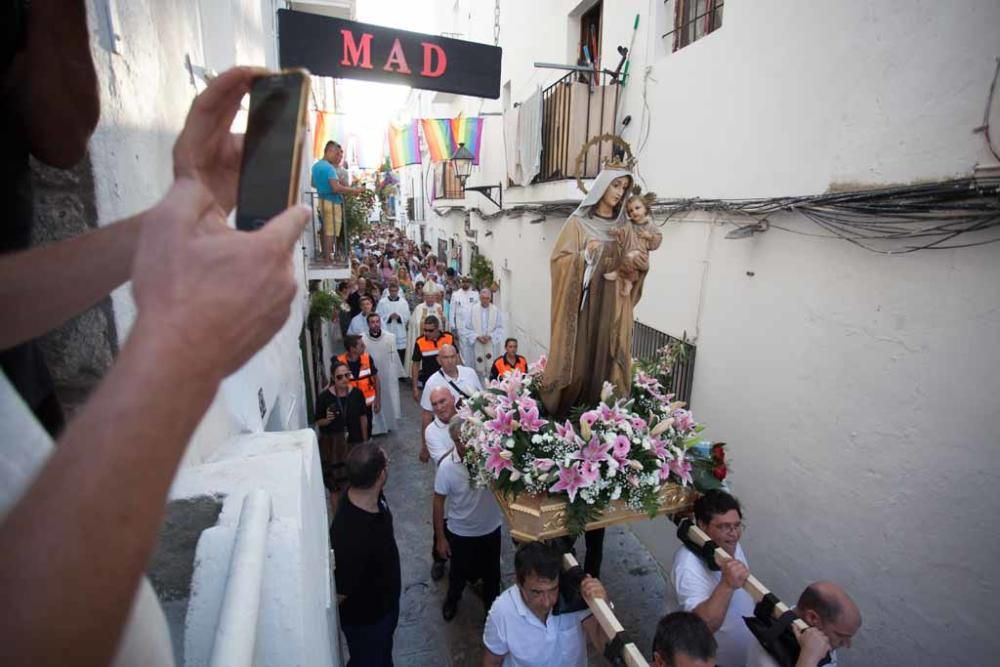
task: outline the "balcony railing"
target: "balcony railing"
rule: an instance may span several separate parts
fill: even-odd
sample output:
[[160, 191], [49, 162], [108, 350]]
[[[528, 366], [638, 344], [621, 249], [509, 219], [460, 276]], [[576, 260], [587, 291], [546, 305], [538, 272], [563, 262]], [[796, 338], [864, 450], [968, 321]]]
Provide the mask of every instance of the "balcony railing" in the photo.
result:
[[603, 141], [589, 147], [584, 155], [577, 175], [577, 159], [588, 140], [599, 135], [616, 133], [616, 116], [619, 97], [619, 86], [609, 73], [571, 72], [543, 90], [541, 170], [535, 182], [543, 182], [580, 177], [593, 178], [600, 170], [602, 162], [612, 155], [612, 142]]
[[311, 209], [311, 224], [307, 226], [303, 232], [303, 247], [309, 271], [319, 271], [331, 269], [345, 269], [350, 267], [349, 260], [351, 254], [346, 225], [346, 212], [343, 204], [338, 204], [343, 214], [343, 220], [340, 236], [335, 239], [333, 251], [335, 256], [334, 264], [328, 264], [322, 257], [322, 220], [319, 209], [319, 200], [318, 193], [314, 190], [303, 192], [302, 201]]
[[669, 393], [674, 394], [676, 400], [690, 404], [693, 381], [696, 347], [692, 344], [636, 321], [633, 328], [632, 349], [633, 359], [649, 360], [659, 356], [666, 346], [673, 346], [673, 362], [671, 367]]

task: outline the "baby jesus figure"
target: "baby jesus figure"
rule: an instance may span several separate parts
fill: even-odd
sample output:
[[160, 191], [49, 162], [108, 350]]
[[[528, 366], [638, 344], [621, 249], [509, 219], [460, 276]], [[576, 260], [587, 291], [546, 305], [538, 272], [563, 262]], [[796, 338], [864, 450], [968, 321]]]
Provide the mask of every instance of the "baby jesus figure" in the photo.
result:
[[641, 274], [649, 270], [649, 252], [658, 248], [662, 242], [662, 233], [651, 225], [651, 217], [649, 205], [656, 197], [652, 192], [643, 196], [631, 195], [626, 202], [626, 211], [631, 224], [617, 229], [611, 232], [621, 246], [621, 261], [616, 270], [604, 274], [604, 280], [619, 282], [618, 291], [621, 296], [628, 296]]

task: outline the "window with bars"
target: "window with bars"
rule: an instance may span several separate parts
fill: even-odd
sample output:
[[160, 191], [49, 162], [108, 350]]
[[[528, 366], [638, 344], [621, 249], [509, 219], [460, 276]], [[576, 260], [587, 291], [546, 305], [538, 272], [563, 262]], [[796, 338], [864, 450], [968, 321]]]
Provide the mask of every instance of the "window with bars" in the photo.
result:
[[434, 162], [434, 199], [463, 199], [465, 195], [463, 186], [455, 174], [453, 165], [451, 161]]
[[676, 51], [698, 40], [722, 26], [724, 0], [665, 0], [666, 16], [672, 18], [672, 29], [663, 35], [664, 39], [670, 40], [671, 50]]

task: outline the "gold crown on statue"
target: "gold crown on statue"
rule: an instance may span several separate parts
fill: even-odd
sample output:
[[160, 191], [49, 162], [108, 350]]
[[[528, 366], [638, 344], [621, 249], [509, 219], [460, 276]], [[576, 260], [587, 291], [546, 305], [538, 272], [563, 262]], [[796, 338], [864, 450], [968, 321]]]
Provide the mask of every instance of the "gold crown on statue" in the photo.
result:
[[611, 155], [602, 160], [601, 165], [603, 169], [611, 169], [622, 170], [632, 172], [637, 162], [628, 143], [619, 136], [607, 133], [592, 138], [584, 144], [576, 160], [575, 174], [578, 188], [586, 194], [588, 191], [584, 185], [582, 172], [588, 152], [593, 146], [608, 142], [612, 143]]

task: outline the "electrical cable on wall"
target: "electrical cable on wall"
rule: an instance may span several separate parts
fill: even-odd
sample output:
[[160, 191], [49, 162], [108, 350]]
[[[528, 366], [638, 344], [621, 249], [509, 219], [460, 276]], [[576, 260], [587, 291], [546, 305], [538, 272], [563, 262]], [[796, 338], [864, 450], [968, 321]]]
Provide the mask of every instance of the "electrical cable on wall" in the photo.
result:
[[[804, 196], [755, 199], [660, 199], [652, 204], [653, 215], [662, 216], [661, 226], [680, 214], [696, 211], [711, 212], [750, 217], [757, 232], [769, 228], [800, 235], [846, 241], [863, 249], [880, 254], [905, 254], [921, 250], [966, 248], [1000, 242], [1000, 182], [966, 178], [951, 181], [859, 191]], [[578, 201], [566, 200], [537, 205], [525, 204], [490, 213], [471, 208], [481, 220], [532, 215], [531, 223], [542, 222], [548, 217], [565, 217], [578, 207]], [[804, 232], [776, 224], [768, 217], [785, 213], [799, 213], [821, 229], [822, 233]], [[952, 244], [957, 238], [975, 232], [992, 232], [991, 238]], [[440, 216], [451, 212], [449, 208], [434, 209]]]

